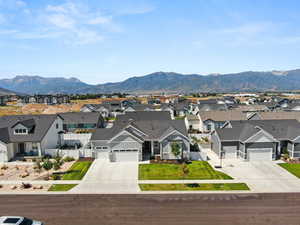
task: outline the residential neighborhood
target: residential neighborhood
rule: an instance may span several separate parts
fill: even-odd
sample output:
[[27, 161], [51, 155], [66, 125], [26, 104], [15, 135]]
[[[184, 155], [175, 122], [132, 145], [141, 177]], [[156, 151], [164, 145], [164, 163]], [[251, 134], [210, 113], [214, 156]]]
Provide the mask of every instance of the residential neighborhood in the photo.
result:
[[154, 0], [0, 0], [0, 225], [253, 225], [300, 225], [300, 68], [299, 64], [300, 30], [300, 1], [294, 0], [277, 1], [271, 0], [176, 0], [172, 1]]

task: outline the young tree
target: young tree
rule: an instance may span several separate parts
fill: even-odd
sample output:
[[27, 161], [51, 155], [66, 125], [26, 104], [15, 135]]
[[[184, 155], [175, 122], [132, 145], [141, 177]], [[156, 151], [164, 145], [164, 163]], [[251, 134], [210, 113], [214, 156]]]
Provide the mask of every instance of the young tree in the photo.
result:
[[173, 155], [178, 159], [181, 153], [181, 148], [179, 144], [180, 143], [174, 142], [171, 144], [171, 150]]
[[189, 169], [186, 163], [185, 162], [182, 166], [182, 172], [184, 180], [188, 175], [189, 173]]

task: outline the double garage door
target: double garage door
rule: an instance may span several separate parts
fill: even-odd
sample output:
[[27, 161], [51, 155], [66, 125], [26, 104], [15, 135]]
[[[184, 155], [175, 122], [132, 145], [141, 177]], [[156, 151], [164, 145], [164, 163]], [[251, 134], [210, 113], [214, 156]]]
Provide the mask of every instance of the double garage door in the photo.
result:
[[138, 161], [138, 150], [136, 149], [131, 150], [127, 149], [129, 150], [114, 150], [112, 154], [112, 161], [117, 162], [135, 161]]
[[248, 151], [248, 160], [251, 161], [271, 161], [272, 159], [272, 148], [255, 148], [253, 149], [249, 148]]

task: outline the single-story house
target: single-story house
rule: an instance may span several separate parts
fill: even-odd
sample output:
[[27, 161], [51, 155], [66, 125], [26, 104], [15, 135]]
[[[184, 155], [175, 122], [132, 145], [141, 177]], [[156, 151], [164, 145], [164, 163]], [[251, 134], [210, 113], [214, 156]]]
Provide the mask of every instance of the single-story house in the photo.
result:
[[225, 158], [238, 158], [242, 160], [249, 161], [270, 160], [274, 160], [280, 157], [281, 154], [288, 153], [293, 158], [300, 158], [300, 123], [296, 120], [245, 120], [243, 121], [228, 121], [223, 127], [212, 132], [211, 137], [211, 149], [220, 157]]
[[131, 112], [118, 116], [113, 128], [103, 129], [97, 129], [91, 138], [91, 147], [95, 150], [97, 158], [102, 158], [109, 159], [112, 161], [139, 161], [148, 160], [153, 157], [158, 157], [162, 159], [176, 159], [172, 152], [172, 144], [175, 143], [179, 145], [181, 152], [179, 158], [189, 158], [190, 148], [190, 143], [185, 124], [183, 120], [171, 120], [168, 112], [155, 112], [150, 111], [146, 112]]
[[124, 112], [142, 111], [154, 111], [158, 108], [154, 105], [150, 104], [137, 104], [133, 105], [130, 105], [126, 107], [125, 106]]
[[91, 130], [99, 128], [105, 127], [105, 122], [103, 118], [100, 113], [96, 112], [70, 112], [66, 113], [62, 113], [58, 114], [63, 120], [63, 130], [66, 132], [73, 132], [78, 129], [82, 129]]
[[63, 121], [61, 117], [56, 115], [18, 115], [16, 116], [6, 116], [0, 117], [0, 162], [7, 162], [14, 158], [14, 157], [18, 155], [27, 156], [41, 156], [44, 154], [44, 150], [50, 148], [54, 148], [58, 145], [60, 145], [60, 134], [63, 129]]
[[253, 115], [247, 115], [247, 114], [237, 110], [230, 110], [226, 111], [202, 111], [198, 113], [200, 120], [200, 126], [199, 128], [201, 132], [210, 132], [218, 128], [221, 128], [227, 121], [232, 120], [245, 120], [249, 119]]

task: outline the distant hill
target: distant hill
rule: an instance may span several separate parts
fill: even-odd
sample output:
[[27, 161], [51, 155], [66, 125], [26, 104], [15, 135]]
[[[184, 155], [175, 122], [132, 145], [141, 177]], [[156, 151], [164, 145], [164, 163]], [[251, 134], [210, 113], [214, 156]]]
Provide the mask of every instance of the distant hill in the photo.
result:
[[29, 94], [36, 94], [40, 93], [40, 94], [69, 93], [76, 93], [78, 89], [90, 87], [89, 85], [84, 83], [79, 80], [75, 78], [68, 78], [70, 79], [60, 77], [54, 78], [47, 78], [39, 76], [16, 76], [15, 78], [9, 79], [0, 79], [0, 86], [14, 91]]
[[143, 76], [136, 77], [132, 77], [121, 82], [92, 85], [87, 84], [75, 78], [68, 79], [59, 77], [55, 78], [46, 78], [38, 76], [18, 76], [12, 79], [4, 79], [0, 80], [0, 87], [6, 88], [18, 92], [31, 94], [38, 93], [101, 93], [124, 92], [128, 93], [166, 91], [189, 92], [227, 92], [250, 91], [259, 91], [300, 90], [300, 69], [295, 70], [283, 71], [258, 72], [252, 71], [231, 74], [205, 75], [191, 74], [187, 75], [169, 72], [158, 72]]
[[15, 95], [16, 93], [12, 91], [2, 88], [0, 88], [0, 96], [7, 95]]

